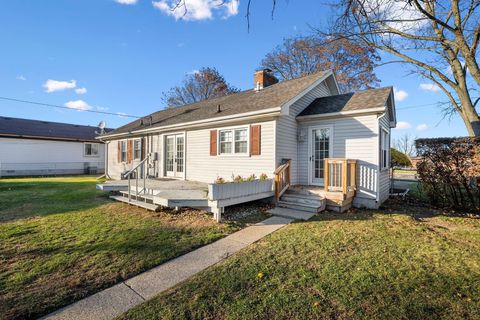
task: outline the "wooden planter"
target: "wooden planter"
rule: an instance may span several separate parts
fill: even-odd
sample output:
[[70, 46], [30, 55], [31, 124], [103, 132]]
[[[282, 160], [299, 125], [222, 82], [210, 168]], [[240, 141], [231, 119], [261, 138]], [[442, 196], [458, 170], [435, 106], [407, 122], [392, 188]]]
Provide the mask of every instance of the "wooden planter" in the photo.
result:
[[256, 194], [268, 192], [272, 192], [273, 188], [273, 179], [268, 179], [266, 180], [257, 180], [249, 182], [233, 183], [234, 182], [219, 184], [208, 184], [208, 196], [209, 200], [219, 200], [235, 198], [244, 197]]

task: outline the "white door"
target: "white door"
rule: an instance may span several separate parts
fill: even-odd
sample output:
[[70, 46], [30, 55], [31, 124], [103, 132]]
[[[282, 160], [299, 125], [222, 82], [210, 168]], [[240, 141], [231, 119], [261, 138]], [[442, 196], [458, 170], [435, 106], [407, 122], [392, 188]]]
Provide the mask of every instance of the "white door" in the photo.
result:
[[309, 133], [309, 176], [310, 184], [324, 186], [324, 159], [327, 158], [332, 157], [332, 128], [327, 126], [318, 126], [310, 128]]
[[184, 134], [177, 134], [175, 135], [170, 135], [166, 136], [165, 141], [165, 164], [166, 176], [172, 177], [184, 178], [185, 162], [185, 141]]

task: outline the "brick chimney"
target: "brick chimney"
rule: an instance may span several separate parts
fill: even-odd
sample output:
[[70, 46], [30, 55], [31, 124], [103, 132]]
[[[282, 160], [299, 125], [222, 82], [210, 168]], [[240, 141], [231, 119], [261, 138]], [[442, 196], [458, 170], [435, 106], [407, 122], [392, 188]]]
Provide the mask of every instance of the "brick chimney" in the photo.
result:
[[256, 91], [260, 90], [273, 84], [278, 83], [278, 79], [274, 76], [272, 70], [268, 69], [263, 69], [255, 72], [254, 77], [254, 87]]

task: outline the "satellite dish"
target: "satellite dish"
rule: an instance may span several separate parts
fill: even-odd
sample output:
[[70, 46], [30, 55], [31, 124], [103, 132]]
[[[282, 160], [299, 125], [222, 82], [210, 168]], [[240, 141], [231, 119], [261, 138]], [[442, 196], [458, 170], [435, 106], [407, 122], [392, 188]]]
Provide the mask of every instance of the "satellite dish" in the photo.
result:
[[98, 125], [99, 128], [103, 130], [106, 126], [106, 122], [102, 120]]

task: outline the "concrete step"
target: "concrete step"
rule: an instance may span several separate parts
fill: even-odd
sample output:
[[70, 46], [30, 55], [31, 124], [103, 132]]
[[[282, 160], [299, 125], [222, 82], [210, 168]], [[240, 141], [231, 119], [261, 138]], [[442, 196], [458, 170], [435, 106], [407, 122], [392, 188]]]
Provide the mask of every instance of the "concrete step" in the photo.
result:
[[303, 220], [306, 221], [312, 218], [316, 213], [314, 212], [309, 212], [292, 209], [277, 207], [274, 208], [268, 211], [270, 213], [275, 216], [291, 219], [299, 220]]
[[129, 202], [127, 197], [121, 196], [110, 196], [111, 199], [127, 203], [140, 207], [141, 207], [150, 211], [157, 211], [159, 207], [158, 205], [153, 204], [142, 201], [133, 200], [133, 199]]
[[317, 213], [320, 211], [320, 206], [316, 205], [312, 205], [302, 204], [292, 202], [282, 201], [281, 200], [277, 202], [277, 206], [279, 207], [292, 209], [302, 211], [308, 212]]
[[[145, 194], [142, 192], [143, 193], [139, 193], [138, 197], [139, 199], [137, 200], [142, 200], [146, 199], [152, 202], [153, 202], [153, 200], [154, 196], [150, 194]], [[128, 198], [128, 191], [120, 191], [120, 192], [123, 196]], [[132, 191], [131, 194], [132, 198], [135, 198], [135, 191]]]
[[303, 205], [307, 205], [316, 206], [320, 207], [322, 205], [322, 201], [326, 201], [324, 199], [320, 198], [316, 198], [308, 196], [307, 197], [300, 195], [285, 194], [281, 197], [281, 201], [289, 202], [298, 204]]

